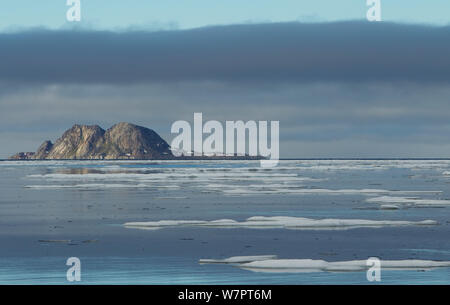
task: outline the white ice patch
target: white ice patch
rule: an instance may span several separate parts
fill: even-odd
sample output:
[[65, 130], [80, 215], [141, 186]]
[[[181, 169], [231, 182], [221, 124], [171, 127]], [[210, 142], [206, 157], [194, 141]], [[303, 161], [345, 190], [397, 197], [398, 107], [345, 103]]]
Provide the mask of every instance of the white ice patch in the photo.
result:
[[260, 261], [276, 259], [278, 257], [275, 255], [260, 255], [256, 256], [237, 256], [224, 259], [200, 259], [199, 262], [201, 264], [212, 264], [216, 263], [221, 264], [238, 264], [247, 263], [255, 261]]
[[326, 177], [328, 171], [349, 171], [356, 170], [361, 171], [386, 170], [394, 168], [401, 168], [413, 170], [435, 170], [439, 173], [450, 173], [450, 160], [282, 160], [277, 168], [263, 169], [259, 167], [259, 161], [232, 161], [234, 162], [215, 160], [208, 161], [184, 160], [150, 161], [123, 160], [119, 161], [77, 161], [1, 161], [0, 166], [27, 166], [46, 167], [51, 169], [55, 172], [37, 175], [30, 175], [25, 178], [32, 180], [27, 187], [35, 189], [82, 188], [93, 188], [99, 185], [101, 189], [108, 188], [137, 188], [142, 187], [156, 189], [166, 186], [176, 188], [185, 188], [200, 193], [221, 193], [228, 196], [289, 195], [293, 196], [310, 195], [326, 195], [401, 196], [412, 196], [425, 193], [437, 194], [441, 191], [411, 191], [376, 189], [335, 189], [325, 187], [321, 182], [330, 179]]
[[147, 229], [156, 229], [168, 227], [183, 227], [187, 226], [219, 228], [240, 228], [263, 229], [281, 228], [288, 229], [304, 229], [325, 230], [346, 229], [366, 227], [377, 228], [389, 226], [406, 226], [429, 225], [437, 225], [438, 223], [432, 220], [416, 221], [402, 221], [380, 220], [346, 219], [314, 219], [299, 217], [277, 216], [272, 217], [258, 216], [253, 216], [241, 222], [229, 219], [223, 219], [210, 221], [198, 220], [167, 220], [144, 222], [128, 222], [123, 225], [128, 228]]
[[385, 210], [397, 210], [401, 208], [397, 205], [391, 204], [384, 204], [380, 206], [380, 209]]
[[299, 160], [295, 161], [290, 161], [280, 162], [281, 166], [299, 167], [303, 170], [322, 171], [354, 171], [356, 170], [363, 171], [386, 170], [395, 168], [415, 170], [440, 170], [450, 167], [450, 160]]
[[[429, 193], [434, 194], [441, 193], [441, 191], [408, 191], [376, 189], [340, 189], [332, 190], [334, 189], [308, 188], [299, 188], [295, 189], [288, 185], [285, 185], [276, 189], [270, 189], [270, 184], [263, 186], [262, 184], [259, 189], [256, 189], [255, 186], [250, 187], [246, 186], [236, 186], [230, 189], [223, 189], [222, 191], [227, 195], [246, 195], [269, 194], [300, 194], [307, 195], [314, 194], [337, 195], [371, 195], [394, 194], [416, 194]], [[213, 186], [212, 188], [216, 189], [220, 189], [218, 185], [209, 185], [209, 187]], [[222, 188], [226, 187], [225, 184]]]
[[392, 204], [400, 204], [408, 206], [417, 206], [421, 207], [432, 206], [446, 206], [450, 205], [450, 200], [430, 199], [422, 199], [414, 197], [400, 197], [386, 196], [377, 197], [366, 199], [367, 202], [374, 203], [379, 203], [384, 205], [385, 203]]
[[[365, 271], [369, 268], [366, 264], [367, 260], [340, 261], [336, 262], [328, 262], [323, 260], [303, 259], [275, 259], [269, 260], [255, 261], [238, 265], [241, 268], [257, 272], [285, 272], [289, 273], [304, 272], [321, 272], [325, 271], [330, 272], [340, 272]], [[450, 261], [409, 260], [381, 260], [381, 270], [427, 270], [442, 267], [450, 267]]]
[[[325, 171], [352, 170], [383, 170], [395, 168], [399, 168], [417, 170], [446, 170], [450, 171], [450, 160], [280, 160], [279, 165], [276, 169], [289, 169]], [[217, 165], [229, 163], [231, 161], [223, 160], [193, 160], [189, 161], [185, 160], [105, 160], [86, 161], [80, 160], [57, 160], [35, 161], [32, 160], [28, 161], [0, 161], [0, 166], [9, 166], [13, 167], [20, 166], [56, 166], [58, 167], [67, 165], [72, 166], [77, 165], [81, 166], [94, 164], [93, 163], [101, 165], [105, 168], [138, 164], [142, 165], [151, 164], [153, 168], [157, 168], [159, 164], [163, 167], [168, 164], [178, 164], [182, 165], [187, 164], [212, 164]], [[259, 161], [253, 161], [244, 160], [240, 161], [233, 161], [233, 163], [241, 165], [240, 169], [245, 170], [249, 168], [259, 168]]]
[[188, 183], [200, 188], [208, 188], [211, 181], [221, 183], [225, 187], [232, 187], [238, 183], [253, 181], [262, 185], [269, 185], [273, 184], [275, 188], [282, 187], [289, 184], [299, 186], [303, 183], [321, 181], [324, 179], [316, 179], [308, 177], [301, 177], [296, 174], [282, 173], [284, 174], [270, 172], [264, 173], [244, 171], [240, 169], [234, 169], [230, 173], [224, 169], [219, 170], [203, 169], [177, 169], [175, 172], [174, 169], [164, 169], [164, 172], [152, 171], [145, 173], [120, 172], [116, 173], [112, 172], [75, 174], [67, 173], [57, 173], [38, 175], [28, 175], [27, 179], [42, 179], [53, 182], [69, 181], [84, 182], [128, 182], [143, 183], [162, 184], [160, 183], [183, 184]]
[[25, 188], [36, 189], [72, 189], [70, 188], [77, 189], [104, 189], [125, 188], [148, 188], [150, 187], [155, 189], [162, 188], [178, 188], [178, 186], [159, 186], [143, 184], [85, 184], [65, 185], [28, 185], [24, 186]]
[[[250, 185], [244, 186], [244, 189], [251, 189], [257, 192], [262, 188], [268, 191], [281, 190], [301, 187], [303, 183], [320, 181], [324, 180], [307, 177], [302, 177], [295, 173], [278, 173], [271, 171], [250, 170], [250, 168], [235, 168], [231, 169], [225, 168], [166, 168], [162, 170], [147, 169], [147, 172], [117, 172], [105, 171], [101, 168], [99, 173], [57, 173], [28, 175], [27, 178], [34, 180], [47, 180], [52, 186], [32, 185], [27, 187], [36, 189], [61, 188], [84, 188], [95, 185], [100, 186], [109, 183], [117, 185], [124, 183], [130, 183], [124, 185], [136, 185], [136, 187], [147, 187], [152, 188], [171, 187], [176, 188], [187, 185], [207, 191], [210, 190], [221, 192], [235, 188], [238, 188], [245, 183], [250, 183]], [[115, 165], [113, 169], [117, 169]]]
[[[321, 179], [314, 179], [306, 177], [300, 177], [296, 174], [263, 173], [244, 171], [235, 168], [231, 173], [226, 173], [219, 171], [211, 171], [203, 169], [185, 169], [181, 168], [176, 171], [172, 169], [164, 169], [164, 172], [134, 173], [126, 172], [110, 173], [112, 172], [75, 174], [69, 173], [36, 174], [26, 176], [29, 178], [39, 178], [49, 180], [119, 180], [124, 179], [128, 180], [132, 179], [139, 180], [158, 179], [167, 178], [182, 179], [186, 178], [190, 179], [194, 176], [203, 176], [209, 179], [220, 179], [229, 180], [245, 178], [255, 179], [257, 180], [271, 178], [271, 179], [284, 180], [315, 181], [321, 181]], [[145, 170], [152, 170], [149, 168]]]

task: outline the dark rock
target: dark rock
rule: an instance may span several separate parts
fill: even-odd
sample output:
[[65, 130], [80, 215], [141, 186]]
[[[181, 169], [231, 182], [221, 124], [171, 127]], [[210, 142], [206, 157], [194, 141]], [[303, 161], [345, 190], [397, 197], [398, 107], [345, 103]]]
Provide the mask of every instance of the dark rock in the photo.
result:
[[105, 132], [99, 125], [80, 125], [76, 124], [64, 133], [61, 138], [58, 139], [49, 153], [44, 159], [99, 159], [98, 152], [104, 143], [104, 137]]
[[53, 146], [53, 144], [51, 141], [47, 140], [39, 147], [36, 153], [33, 157], [33, 159], [45, 159], [51, 150]]
[[128, 123], [118, 123], [106, 131], [105, 136], [105, 148], [108, 152], [106, 159], [163, 159], [172, 156], [169, 145], [157, 133], [150, 129]]
[[41, 160], [45, 159], [50, 160], [56, 160], [63, 159], [72, 160], [79, 159], [83, 160], [122, 159], [140, 160], [163, 159], [197, 160], [206, 159], [212, 159], [216, 160], [227, 159], [235, 160], [262, 159], [261, 157], [239, 156], [189, 156], [175, 157], [172, 153], [170, 147], [167, 142], [163, 139], [153, 130], [143, 127], [128, 123], [118, 123], [110, 128], [106, 131], [97, 125], [75, 125], [65, 132], [53, 145], [51, 141], [45, 141], [38, 149], [36, 153], [30, 152], [22, 152], [8, 158], [12, 160]]
[[20, 152], [8, 158], [11, 160], [24, 160], [34, 158], [32, 157], [36, 154], [33, 152]]
[[15, 160], [38, 159], [164, 159], [173, 158], [169, 145], [157, 133], [150, 129], [128, 123], [120, 123], [113, 126], [106, 131], [97, 125], [75, 125], [64, 133], [53, 145], [51, 141], [45, 141], [38, 149], [36, 153], [19, 153], [9, 158]]

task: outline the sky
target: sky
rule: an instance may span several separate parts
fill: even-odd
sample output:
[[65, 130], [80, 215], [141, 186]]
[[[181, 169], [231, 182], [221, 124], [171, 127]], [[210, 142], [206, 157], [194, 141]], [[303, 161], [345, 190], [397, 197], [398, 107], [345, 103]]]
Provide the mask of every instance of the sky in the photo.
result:
[[368, 7], [364, 0], [269, 1], [201, 0], [129, 1], [81, 0], [81, 22], [68, 23], [65, 19], [67, 7], [64, 1], [49, 0], [31, 1], [18, 0], [10, 1], [0, 0], [0, 158], [5, 158], [19, 151], [35, 151], [44, 140], [54, 140], [74, 124], [98, 124], [105, 129], [118, 122], [125, 121], [152, 128], [169, 142], [175, 136], [170, 133], [171, 124], [177, 120], [193, 121], [193, 112], [202, 112], [205, 120], [280, 120], [280, 156], [284, 158], [450, 158], [450, 57], [450, 1], [381, 0], [383, 22], [369, 22], [364, 18]]
[[[82, 12], [82, 26], [90, 29], [124, 30], [131, 28], [158, 29], [186, 29], [214, 25], [223, 25], [241, 23], [257, 23], [298, 21], [307, 22], [324, 22], [365, 19], [367, 9], [366, 0], [214, 0], [81, 0]], [[7, 31], [33, 27], [45, 27], [55, 29], [70, 26], [66, 20], [65, 16], [67, 9], [66, 0], [0, 0], [0, 30]], [[450, 2], [446, 0], [381, 0], [383, 21], [410, 23], [422, 23], [446, 25], [449, 23]]]

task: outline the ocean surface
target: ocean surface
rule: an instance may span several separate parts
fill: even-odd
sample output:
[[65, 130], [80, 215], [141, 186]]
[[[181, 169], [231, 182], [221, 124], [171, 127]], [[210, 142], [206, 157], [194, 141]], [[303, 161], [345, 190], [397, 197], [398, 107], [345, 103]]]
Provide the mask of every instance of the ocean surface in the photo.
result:
[[[450, 160], [283, 160], [275, 168], [261, 168], [258, 161], [0, 161], [0, 284], [68, 284], [66, 260], [72, 256], [81, 260], [81, 284], [369, 284], [365, 271], [332, 272], [324, 270], [301, 272], [295, 268], [280, 270], [247, 270], [235, 264], [199, 264], [199, 259], [222, 259], [238, 256], [275, 255], [280, 259], [310, 259], [330, 262], [362, 260], [375, 257], [385, 260], [409, 260], [411, 268], [381, 271], [381, 284], [450, 284], [450, 268], [421, 269], [414, 266], [414, 260], [450, 261]], [[308, 218], [309, 225], [290, 225], [292, 218], [281, 218], [281, 225], [247, 226], [245, 220], [255, 216], [283, 216]], [[228, 219], [232, 226], [183, 224], [183, 220], [212, 221]], [[383, 221], [378, 225], [350, 224], [354, 220]], [[312, 220], [332, 219], [328, 228]], [[151, 222], [146, 226], [124, 226], [130, 222]], [[433, 220], [433, 225], [417, 225], [424, 220]], [[396, 221], [405, 221], [404, 225], [397, 225]], [[156, 223], [165, 220], [175, 220], [171, 222]]]

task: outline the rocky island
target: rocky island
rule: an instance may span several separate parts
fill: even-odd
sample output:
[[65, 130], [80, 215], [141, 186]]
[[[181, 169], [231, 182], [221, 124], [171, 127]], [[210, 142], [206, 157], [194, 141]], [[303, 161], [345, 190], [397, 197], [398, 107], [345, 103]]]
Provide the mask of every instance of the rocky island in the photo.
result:
[[169, 144], [154, 131], [148, 128], [128, 123], [122, 122], [114, 125], [106, 131], [97, 125], [74, 125], [68, 130], [54, 143], [48, 140], [41, 145], [36, 152], [21, 152], [14, 155], [9, 158], [11, 160], [114, 160], [119, 159], [142, 160], [188, 159], [261, 159], [256, 157], [244, 156], [215, 156], [193, 157], [187, 156], [177, 157], [172, 154]]

